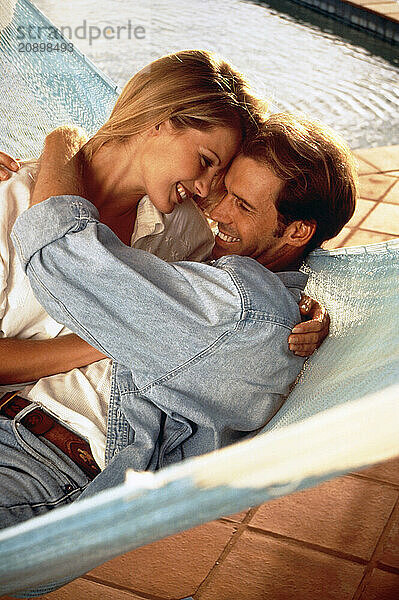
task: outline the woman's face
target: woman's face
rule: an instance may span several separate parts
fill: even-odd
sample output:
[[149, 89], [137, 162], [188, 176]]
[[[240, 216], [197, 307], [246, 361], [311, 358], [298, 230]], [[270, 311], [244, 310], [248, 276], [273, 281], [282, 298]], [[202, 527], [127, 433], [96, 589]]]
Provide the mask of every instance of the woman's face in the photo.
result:
[[169, 121], [165, 121], [157, 128], [153, 128], [144, 141], [141, 164], [144, 187], [152, 202], [162, 213], [171, 213], [175, 205], [195, 195], [206, 197], [209, 193], [212, 181], [222, 170], [226, 169], [234, 156], [239, 150], [241, 142], [241, 134], [236, 130], [225, 127], [214, 127], [205, 131], [189, 128], [176, 130]]

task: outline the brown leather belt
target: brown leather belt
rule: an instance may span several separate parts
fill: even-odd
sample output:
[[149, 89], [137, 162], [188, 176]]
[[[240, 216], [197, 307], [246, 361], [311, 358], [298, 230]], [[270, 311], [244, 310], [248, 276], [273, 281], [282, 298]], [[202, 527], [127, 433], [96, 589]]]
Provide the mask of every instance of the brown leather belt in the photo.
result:
[[[63, 452], [76, 463], [89, 478], [92, 479], [101, 472], [92, 455], [90, 447], [88, 443], [73, 432], [68, 429], [39, 407], [26, 414], [20, 421], [23, 426], [35, 435], [44, 437]], [[0, 414], [12, 419], [27, 406], [33, 405], [33, 403], [19, 396], [15, 393], [11, 392], [6, 394], [0, 398]]]

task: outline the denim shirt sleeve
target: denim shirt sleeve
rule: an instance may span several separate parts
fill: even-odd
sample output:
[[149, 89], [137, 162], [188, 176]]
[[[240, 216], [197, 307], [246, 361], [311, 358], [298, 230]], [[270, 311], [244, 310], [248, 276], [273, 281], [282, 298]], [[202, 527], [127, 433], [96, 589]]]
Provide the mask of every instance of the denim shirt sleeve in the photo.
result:
[[[35, 295], [52, 317], [65, 324], [74, 332], [108, 356], [134, 370], [138, 387], [152, 383], [154, 373], [161, 377], [200, 353], [228, 330], [232, 329], [241, 315], [240, 297], [228, 274], [219, 269], [200, 263], [168, 263], [146, 252], [125, 246], [109, 228], [98, 221], [98, 212], [92, 204], [83, 198], [71, 196], [61, 196], [49, 199], [21, 214], [14, 227], [12, 237], [21, 262], [30, 280]], [[149, 356], [153, 367], [149, 371]]]

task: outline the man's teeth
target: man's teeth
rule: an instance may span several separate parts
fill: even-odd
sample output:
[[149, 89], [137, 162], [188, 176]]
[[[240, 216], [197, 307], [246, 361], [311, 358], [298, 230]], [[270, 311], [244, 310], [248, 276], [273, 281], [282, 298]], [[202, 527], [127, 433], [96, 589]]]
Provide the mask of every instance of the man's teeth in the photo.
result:
[[218, 231], [217, 235], [224, 241], [227, 242], [236, 242], [240, 241], [240, 238], [236, 238], [223, 233], [224, 232]]
[[176, 185], [177, 189], [177, 190], [180, 196], [184, 201], [187, 200], [188, 197], [184, 187], [180, 184], [179, 183]]

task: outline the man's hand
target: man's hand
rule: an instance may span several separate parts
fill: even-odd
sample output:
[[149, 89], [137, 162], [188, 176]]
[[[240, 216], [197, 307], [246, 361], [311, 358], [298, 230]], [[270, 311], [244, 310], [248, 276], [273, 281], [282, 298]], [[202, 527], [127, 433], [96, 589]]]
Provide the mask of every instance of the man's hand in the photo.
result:
[[46, 137], [44, 149], [41, 158], [39, 171], [31, 198], [31, 206], [35, 205], [51, 196], [70, 194], [83, 195], [84, 189], [80, 174], [80, 161], [74, 158], [78, 152], [87, 140], [87, 135], [81, 128], [77, 127], [64, 126], [58, 128], [52, 132]]
[[[0, 180], [4, 181], [9, 179], [11, 175], [7, 169], [15, 172], [19, 170], [20, 166], [17, 161], [17, 160], [12, 157], [4, 152], [0, 151]], [[6, 169], [2, 167], [8, 168]]]
[[292, 333], [288, 339], [290, 350], [299, 356], [310, 356], [321, 344], [329, 332], [330, 320], [327, 310], [323, 307], [315, 300], [303, 294], [299, 307], [301, 315], [308, 320], [297, 325], [293, 328]]

